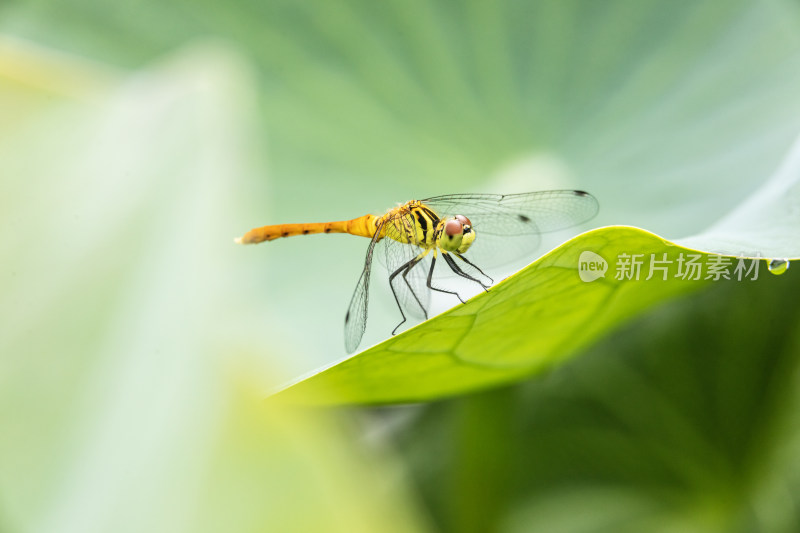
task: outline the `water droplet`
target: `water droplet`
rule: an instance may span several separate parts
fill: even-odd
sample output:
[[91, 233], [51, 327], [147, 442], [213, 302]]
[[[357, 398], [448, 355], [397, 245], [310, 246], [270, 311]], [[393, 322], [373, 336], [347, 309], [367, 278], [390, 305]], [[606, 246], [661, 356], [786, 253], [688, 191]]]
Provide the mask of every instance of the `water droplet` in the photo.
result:
[[780, 275], [787, 271], [790, 265], [789, 260], [787, 259], [774, 259], [769, 262], [768, 269], [771, 273], [776, 275]]

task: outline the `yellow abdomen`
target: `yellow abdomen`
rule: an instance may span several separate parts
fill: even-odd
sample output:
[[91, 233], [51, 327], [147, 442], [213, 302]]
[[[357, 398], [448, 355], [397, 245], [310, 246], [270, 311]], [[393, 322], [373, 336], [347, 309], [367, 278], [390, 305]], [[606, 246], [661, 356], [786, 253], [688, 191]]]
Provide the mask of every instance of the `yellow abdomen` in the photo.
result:
[[331, 222], [269, 225], [253, 229], [234, 241], [241, 244], [253, 244], [291, 236], [325, 233], [345, 233], [370, 238], [374, 236], [378, 226], [382, 226], [380, 238], [390, 238], [399, 242], [417, 245], [426, 248], [434, 245], [434, 232], [439, 219], [433, 211], [419, 201], [411, 201], [393, 209], [379, 217], [370, 214], [351, 220]]
[[376, 216], [370, 214], [352, 220], [320, 223], [310, 223], [290, 224], [270, 225], [252, 229], [235, 241], [241, 244], [253, 244], [285, 237], [323, 233], [348, 233], [354, 235], [372, 238], [376, 230]]

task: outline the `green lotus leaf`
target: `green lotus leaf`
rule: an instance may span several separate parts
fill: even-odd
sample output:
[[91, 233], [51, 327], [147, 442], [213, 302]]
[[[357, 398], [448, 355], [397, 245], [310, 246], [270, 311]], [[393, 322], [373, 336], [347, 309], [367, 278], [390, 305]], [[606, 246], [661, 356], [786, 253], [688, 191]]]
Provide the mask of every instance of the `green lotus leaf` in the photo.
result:
[[613, 225], [588, 232], [569, 241], [482, 294], [382, 343], [310, 376], [280, 392], [277, 397], [305, 401], [380, 403], [427, 401], [524, 379], [574, 355], [622, 323], [657, 303], [688, 293], [715, 281], [757, 282], [759, 277], [768, 276], [769, 263], [763, 259], [720, 255], [684, 248], [642, 229]]

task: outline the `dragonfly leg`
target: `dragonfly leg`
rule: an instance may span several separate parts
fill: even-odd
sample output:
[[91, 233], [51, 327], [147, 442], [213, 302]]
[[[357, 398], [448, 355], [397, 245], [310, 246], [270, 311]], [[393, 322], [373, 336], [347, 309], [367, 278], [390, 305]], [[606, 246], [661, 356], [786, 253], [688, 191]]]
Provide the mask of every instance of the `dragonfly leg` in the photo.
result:
[[403, 271], [402, 276], [410, 292], [420, 307], [426, 320], [428, 319], [428, 315], [427, 311], [422, 303], [416, 294], [408, 281], [407, 276], [413, 267], [417, 265], [426, 254], [421, 254], [413, 263], [409, 264], [407, 268]]
[[434, 254], [431, 261], [431, 264], [427, 278], [427, 287], [432, 290], [444, 293], [452, 294], [456, 296], [462, 303], [466, 303], [460, 296], [457, 292], [443, 289], [432, 286], [432, 277], [434, 270], [436, 255]]
[[[398, 307], [403, 318], [400, 323], [396, 326], [392, 332], [392, 335], [396, 334], [397, 329], [404, 324], [407, 319], [401, 305], [393, 284], [394, 278], [398, 275], [406, 272], [420, 261], [424, 255], [420, 255], [405, 263], [389, 275], [389, 284]], [[414, 294], [415, 299], [418, 298]]]
[[443, 254], [444, 259], [448, 264], [453, 272], [460, 276], [480, 284], [485, 291], [489, 288], [479, 280], [471, 276], [463, 271], [454, 261], [448, 254]]
[[[469, 265], [474, 268], [483, 275], [490, 280], [491, 284], [495, 283], [494, 282], [493, 278], [492, 278], [485, 273], [477, 266], [471, 262], [462, 255], [459, 253], [454, 253], [454, 255]], [[486, 287], [484, 284], [484, 289], [486, 289]], [[482, 282], [481, 285], [483, 285]]]

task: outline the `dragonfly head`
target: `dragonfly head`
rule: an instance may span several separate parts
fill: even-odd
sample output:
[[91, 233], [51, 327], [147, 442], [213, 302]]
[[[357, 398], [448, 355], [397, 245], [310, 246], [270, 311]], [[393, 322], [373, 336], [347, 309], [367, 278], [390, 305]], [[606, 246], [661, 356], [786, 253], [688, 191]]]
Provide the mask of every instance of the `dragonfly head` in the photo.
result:
[[457, 215], [445, 220], [443, 230], [440, 237], [439, 245], [444, 251], [453, 252], [464, 253], [469, 249], [475, 238], [475, 233], [471, 225], [471, 221], [465, 216], [461, 215]]

